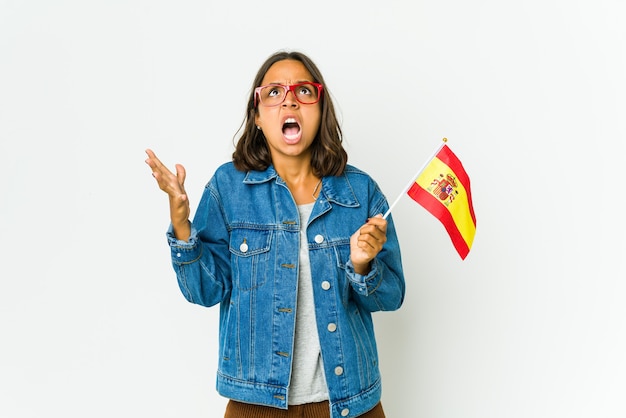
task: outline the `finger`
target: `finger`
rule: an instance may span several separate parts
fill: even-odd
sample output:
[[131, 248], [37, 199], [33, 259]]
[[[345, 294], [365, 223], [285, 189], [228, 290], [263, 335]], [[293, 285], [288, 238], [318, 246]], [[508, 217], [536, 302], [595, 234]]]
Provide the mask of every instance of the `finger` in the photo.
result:
[[[164, 165], [162, 163], [150, 149], [145, 152], [150, 156], [146, 161], [152, 170], [152, 176], [156, 179], [159, 184], [160, 188], [167, 192], [168, 184], [170, 184], [172, 188], [174, 183], [178, 184], [174, 189], [181, 189], [182, 187], [178, 178], [178, 172], [179, 168], [177, 166], [177, 173], [175, 174], [173, 173]], [[183, 182], [186, 175], [184, 168], [183, 169], [181, 165], [182, 171], [182, 176]]]
[[145, 161], [150, 167], [154, 169], [157, 165], [157, 164], [161, 164], [160, 160], [157, 157], [154, 152], [150, 149], [146, 149], [145, 151], [148, 156], [148, 157]]
[[374, 246], [369, 240], [360, 238], [357, 243], [358, 248], [364, 251], [369, 254], [377, 249]]
[[370, 236], [375, 240], [381, 242], [386, 242], [386, 226], [382, 226], [374, 225], [367, 224], [367, 225], [361, 228], [360, 232], [362, 236]]
[[367, 222], [368, 225], [373, 225], [377, 227], [379, 229], [384, 232], [386, 232], [387, 224], [387, 220], [382, 217], [382, 214], [379, 214], [374, 217], [368, 219]]
[[372, 246], [376, 244], [375, 243], [380, 241], [381, 234], [379, 230], [375, 227], [371, 226], [368, 226], [361, 228], [360, 233], [358, 238], [358, 242], [366, 243]]
[[375, 227], [370, 227], [370, 229], [368, 232], [364, 232], [359, 235], [357, 242], [357, 246], [363, 250], [368, 252], [370, 255], [374, 256], [381, 251], [387, 239], [385, 234], [383, 233]]
[[176, 169], [176, 175], [181, 186], [183, 186], [186, 178], [186, 172], [185, 167], [180, 164], [177, 164], [175, 165]]
[[148, 157], [145, 162], [150, 166], [153, 171], [157, 171], [171, 174], [171, 172], [160, 160], [154, 153], [152, 150], [148, 149], [147, 148], [146, 153]]

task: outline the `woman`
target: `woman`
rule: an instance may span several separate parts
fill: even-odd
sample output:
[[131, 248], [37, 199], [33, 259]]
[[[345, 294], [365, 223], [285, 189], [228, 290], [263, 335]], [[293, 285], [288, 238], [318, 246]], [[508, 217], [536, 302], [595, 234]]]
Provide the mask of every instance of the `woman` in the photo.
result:
[[366, 173], [347, 164], [347, 155], [342, 145], [342, 133], [320, 70], [306, 55], [298, 52], [279, 52], [269, 57], [256, 74], [247, 107], [247, 115], [231, 161], [219, 167], [205, 188], [192, 223], [188, 220], [191, 208], [184, 188], [185, 168], [177, 164], [175, 174], [168, 170], [150, 149], [147, 161], [160, 188], [169, 195], [171, 224], [167, 236], [180, 289], [188, 301], [205, 306], [220, 305], [220, 337], [217, 391], [230, 400], [224, 417], [384, 417], [381, 399], [381, 382], [372, 317], [374, 311], [399, 309], [404, 299], [405, 287], [399, 245], [392, 219], [381, 217], [389, 205], [375, 181]]

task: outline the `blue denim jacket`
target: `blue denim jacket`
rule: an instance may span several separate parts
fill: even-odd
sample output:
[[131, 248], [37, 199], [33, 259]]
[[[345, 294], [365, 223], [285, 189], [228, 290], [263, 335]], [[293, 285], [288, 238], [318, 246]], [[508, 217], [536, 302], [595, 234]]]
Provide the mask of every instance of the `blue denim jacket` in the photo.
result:
[[[222, 396], [243, 402], [287, 408], [294, 338], [300, 235], [301, 228], [297, 206], [285, 183], [271, 166], [264, 172], [239, 172], [229, 162], [220, 167], [205, 188], [192, 223], [192, 233], [188, 242], [176, 240], [169, 229], [168, 236], [173, 264], [181, 291], [189, 302], [205, 306], [220, 304], [219, 361], [217, 376], [217, 390]], [[373, 408], [381, 398], [381, 381], [371, 312], [398, 309], [404, 300], [405, 284], [398, 241], [392, 218], [388, 217], [387, 242], [372, 264], [368, 276], [356, 274], [350, 260], [350, 236], [371, 217], [386, 211], [389, 205], [376, 183], [364, 172], [349, 165], [342, 176], [325, 177], [307, 227], [316, 317], [326, 381], [328, 386], [332, 418], [358, 416]]]

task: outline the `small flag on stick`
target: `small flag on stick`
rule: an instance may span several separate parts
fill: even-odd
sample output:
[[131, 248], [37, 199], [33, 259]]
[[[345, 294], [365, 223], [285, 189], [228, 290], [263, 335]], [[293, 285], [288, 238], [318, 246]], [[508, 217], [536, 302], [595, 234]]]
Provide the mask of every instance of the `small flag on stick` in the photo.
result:
[[445, 137], [442, 145], [438, 147], [434, 154], [419, 171], [384, 216], [386, 218], [395, 204], [405, 192], [414, 200], [426, 209], [442, 223], [449, 235], [456, 250], [462, 259], [466, 258], [471, 248], [476, 230], [476, 221], [473, 208], [469, 177], [465, 171], [460, 161], [446, 144], [447, 140]]

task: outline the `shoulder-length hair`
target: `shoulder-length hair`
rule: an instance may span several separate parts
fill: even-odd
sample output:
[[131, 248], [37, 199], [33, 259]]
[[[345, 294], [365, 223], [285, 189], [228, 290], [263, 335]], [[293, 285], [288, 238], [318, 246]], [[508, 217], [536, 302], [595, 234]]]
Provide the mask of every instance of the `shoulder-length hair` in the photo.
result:
[[232, 155], [232, 161], [237, 169], [243, 171], [255, 170], [262, 171], [268, 168], [272, 163], [270, 151], [263, 134], [255, 125], [256, 110], [254, 92], [256, 87], [260, 86], [265, 75], [272, 65], [282, 60], [295, 60], [301, 62], [313, 77], [313, 81], [324, 85], [324, 90], [320, 101], [321, 109], [321, 119], [320, 126], [311, 147], [312, 154], [311, 161], [313, 171], [318, 177], [329, 176], [334, 176], [342, 174], [347, 164], [347, 154], [342, 143], [342, 133], [329, 92], [326, 86], [321, 73], [315, 63], [303, 53], [294, 51], [293, 52], [279, 51], [270, 56], [259, 69], [252, 86], [247, 105], [246, 116], [239, 131], [241, 135], [235, 146], [235, 150]]

